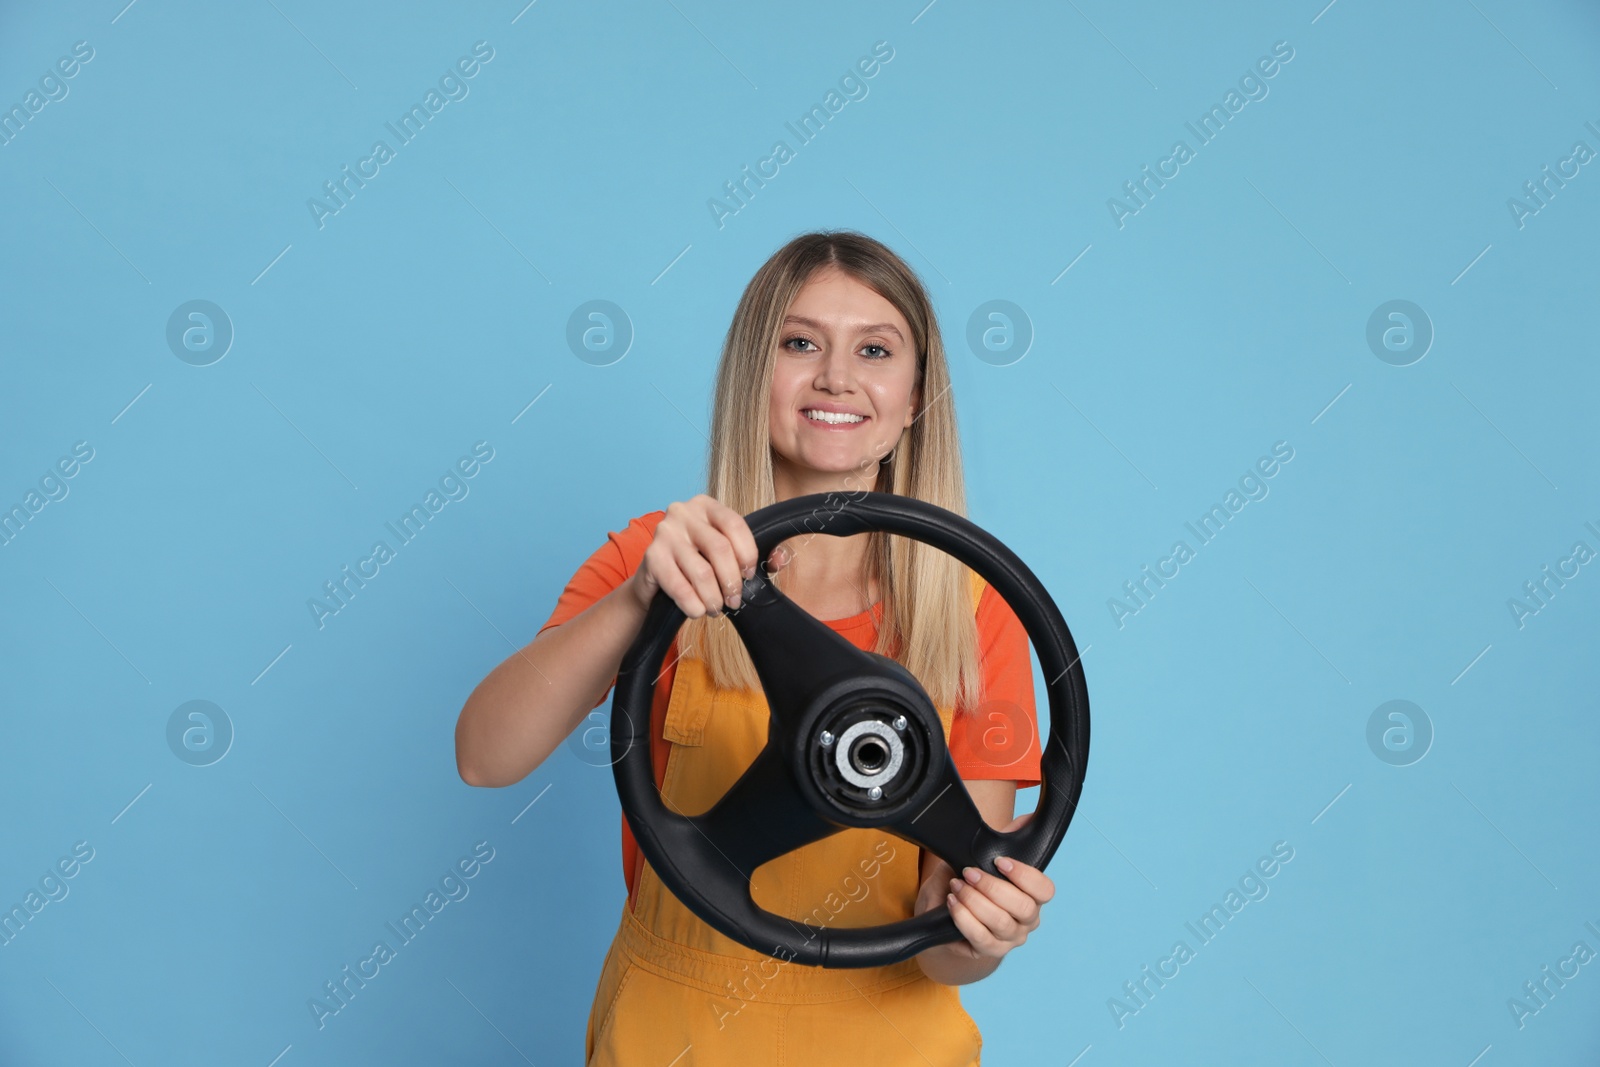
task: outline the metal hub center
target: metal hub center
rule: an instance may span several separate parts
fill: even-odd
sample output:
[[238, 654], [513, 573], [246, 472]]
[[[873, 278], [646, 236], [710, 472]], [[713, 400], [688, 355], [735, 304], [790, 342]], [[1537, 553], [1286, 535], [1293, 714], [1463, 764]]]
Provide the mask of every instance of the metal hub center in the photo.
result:
[[882, 744], [869, 738], [857, 739], [851, 754], [851, 760], [855, 767], [864, 774], [874, 773], [882, 769], [889, 755], [888, 749]]
[[883, 787], [897, 775], [904, 761], [904, 746], [899, 734], [887, 723], [878, 719], [863, 719], [845, 729], [834, 748], [834, 759], [840, 775], [847, 781], [861, 788]]
[[935, 742], [928, 734], [933, 727], [921, 715], [908, 715], [906, 707], [893, 698], [872, 697], [847, 702], [822, 718], [807, 757], [810, 778], [822, 794], [843, 809], [859, 816], [886, 817], [915, 793], [931, 768]]

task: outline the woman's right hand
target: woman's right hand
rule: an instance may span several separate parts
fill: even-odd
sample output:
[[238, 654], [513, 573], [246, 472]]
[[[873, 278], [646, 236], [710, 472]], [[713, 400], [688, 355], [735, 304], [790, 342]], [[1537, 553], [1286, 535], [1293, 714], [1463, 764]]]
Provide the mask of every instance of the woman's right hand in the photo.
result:
[[[670, 503], [656, 529], [640, 565], [630, 580], [640, 605], [647, 609], [658, 591], [664, 591], [688, 618], [720, 614], [724, 607], [737, 608], [743, 579], [754, 575], [759, 558], [756, 543], [743, 516], [708, 494], [699, 494], [686, 501]], [[778, 546], [770, 555], [765, 570], [772, 575], [787, 561], [784, 548]]]

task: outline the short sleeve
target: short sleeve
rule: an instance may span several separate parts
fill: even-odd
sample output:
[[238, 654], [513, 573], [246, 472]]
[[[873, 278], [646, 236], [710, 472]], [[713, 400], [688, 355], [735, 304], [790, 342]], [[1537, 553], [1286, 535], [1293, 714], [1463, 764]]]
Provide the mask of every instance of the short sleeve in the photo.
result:
[[1019, 789], [1040, 785], [1042, 749], [1034, 696], [1033, 670], [1028, 636], [1019, 618], [993, 587], [985, 585], [975, 616], [984, 693], [977, 709], [959, 708], [952, 721], [950, 752], [961, 778], [1015, 780]]
[[[641, 564], [644, 553], [653, 539], [655, 526], [666, 513], [658, 511], [631, 520], [623, 530], [608, 533], [606, 542], [594, 551], [576, 571], [563, 590], [552, 613], [535, 636], [568, 621], [628, 580]], [[611, 683], [593, 706], [598, 707], [606, 700], [615, 681], [614, 677]]]

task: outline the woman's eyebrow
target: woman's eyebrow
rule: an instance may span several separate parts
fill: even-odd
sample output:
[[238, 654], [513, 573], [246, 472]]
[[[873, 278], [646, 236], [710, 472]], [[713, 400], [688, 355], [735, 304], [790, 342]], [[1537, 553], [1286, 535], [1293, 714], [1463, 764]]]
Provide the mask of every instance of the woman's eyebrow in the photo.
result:
[[[877, 324], [868, 324], [858, 327], [858, 332], [862, 333], [878, 331], [892, 333], [903, 342], [905, 338], [893, 323], [879, 323]], [[807, 326], [820, 331], [825, 329], [824, 325], [814, 320], [800, 316], [790, 315], [785, 318], [785, 323], [794, 323]]]

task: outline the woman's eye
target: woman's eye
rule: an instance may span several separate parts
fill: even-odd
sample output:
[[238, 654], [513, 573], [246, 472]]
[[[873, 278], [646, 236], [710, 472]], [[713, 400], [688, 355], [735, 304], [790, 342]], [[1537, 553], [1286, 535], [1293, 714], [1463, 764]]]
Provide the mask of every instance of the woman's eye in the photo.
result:
[[[808, 352], [817, 348], [808, 338], [797, 336], [786, 339], [783, 343], [782, 347], [794, 352]], [[886, 359], [892, 356], [892, 351], [884, 346], [875, 343], [863, 346], [862, 351], [867, 354], [868, 359], [874, 361]], [[811, 346], [810, 348], [794, 347], [798, 346]]]

